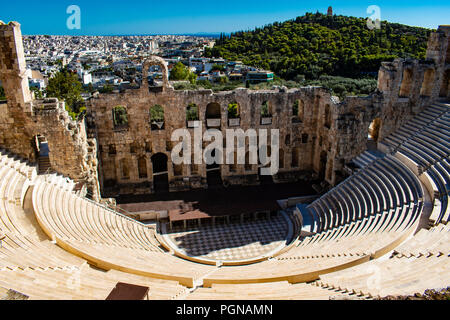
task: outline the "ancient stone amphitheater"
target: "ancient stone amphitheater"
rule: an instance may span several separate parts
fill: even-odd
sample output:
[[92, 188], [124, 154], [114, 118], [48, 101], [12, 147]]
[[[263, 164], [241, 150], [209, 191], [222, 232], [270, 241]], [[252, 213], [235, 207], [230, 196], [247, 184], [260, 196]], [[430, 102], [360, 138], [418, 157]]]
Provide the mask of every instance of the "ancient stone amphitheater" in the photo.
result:
[[[32, 299], [105, 299], [118, 282], [148, 286], [150, 299], [313, 299], [370, 298], [405, 295], [447, 287], [450, 283], [449, 247], [450, 133], [450, 27], [442, 26], [430, 37], [426, 61], [399, 60], [381, 65], [378, 90], [368, 97], [351, 97], [339, 102], [323, 88], [276, 89], [268, 91], [239, 90], [214, 94], [210, 91], [175, 91], [167, 80], [159, 90], [149, 91], [144, 80], [140, 88], [99, 96], [90, 101], [85, 119], [73, 122], [58, 99], [35, 100], [29, 91], [20, 24], [0, 22], [0, 76], [8, 101], [0, 103], [0, 296], [23, 295]], [[281, 170], [273, 179], [277, 182], [306, 178], [305, 171], [335, 187], [311, 203], [279, 202], [292, 222], [291, 239], [281, 250], [251, 262], [235, 263], [207, 262], [178, 253], [168, 247], [157, 226], [144, 224], [109, 208], [101, 196], [155, 191], [155, 177], [161, 176], [151, 158], [159, 153], [167, 156], [165, 173], [170, 192], [208, 186], [209, 170], [204, 166], [175, 166], [171, 163], [169, 138], [174, 129], [187, 127], [185, 108], [191, 103], [198, 104], [200, 121], [223, 130], [237, 124], [227, 121], [226, 103], [237, 100], [240, 107], [240, 128], [280, 128], [283, 143], [280, 154]], [[258, 167], [239, 166], [231, 170], [225, 165], [219, 168], [224, 184], [253, 184], [259, 182]], [[157, 104], [164, 107], [165, 117], [164, 129], [152, 130], [148, 120], [148, 108]], [[125, 105], [129, 120], [127, 126], [113, 127], [112, 108]], [[271, 121], [262, 121], [260, 112], [261, 104], [270, 102]], [[36, 147], [44, 136], [50, 152], [47, 158], [41, 157]], [[376, 122], [377, 133], [370, 132], [378, 151], [367, 150], [368, 133]], [[159, 64], [164, 71], [166, 66], [156, 57], [146, 64]], [[297, 115], [292, 113], [294, 101], [300, 101]]]

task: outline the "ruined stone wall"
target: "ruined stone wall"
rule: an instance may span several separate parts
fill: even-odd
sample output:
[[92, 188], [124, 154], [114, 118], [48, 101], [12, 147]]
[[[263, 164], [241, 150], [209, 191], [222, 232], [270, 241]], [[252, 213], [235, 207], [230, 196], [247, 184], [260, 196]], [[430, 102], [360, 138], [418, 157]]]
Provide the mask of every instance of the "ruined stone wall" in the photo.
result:
[[[153, 175], [151, 157], [161, 152], [168, 157], [168, 171], [171, 191], [193, 188], [206, 187], [206, 164], [199, 165], [196, 174], [192, 174], [192, 165], [185, 165], [176, 173], [171, 160], [171, 149], [178, 142], [171, 142], [172, 131], [181, 128], [188, 129], [193, 140], [195, 130], [187, 127], [186, 110], [189, 104], [195, 103], [199, 109], [199, 117], [203, 133], [208, 129], [206, 116], [208, 104], [217, 103], [220, 107], [220, 128], [224, 137], [224, 146], [226, 146], [226, 130], [239, 128], [245, 131], [249, 129], [268, 129], [268, 135], [272, 129], [280, 129], [280, 144], [284, 157], [282, 167], [274, 179], [278, 182], [295, 180], [313, 170], [313, 153], [319, 120], [318, 116], [323, 108], [322, 104], [331, 97], [323, 88], [308, 88], [292, 90], [255, 91], [241, 89], [230, 92], [214, 93], [210, 90], [196, 91], [182, 91], [166, 90], [160, 93], [153, 93], [143, 86], [140, 90], [129, 90], [123, 93], [102, 95], [90, 102], [88, 112], [95, 126], [100, 152], [102, 179], [109, 186], [122, 186], [120, 192], [138, 192], [136, 186], [142, 185], [142, 192], [151, 192]], [[232, 168], [228, 165], [221, 165], [221, 174], [225, 184], [258, 184], [258, 165], [253, 165], [250, 171], [244, 164]], [[152, 130], [150, 122], [150, 108], [156, 104], [164, 107], [164, 130]], [[113, 121], [113, 107], [122, 106], [127, 110], [128, 126], [115, 129]], [[228, 103], [239, 103], [240, 117], [239, 126], [230, 126], [228, 115]], [[261, 125], [261, 105], [267, 101], [272, 109], [272, 124]], [[304, 113], [298, 121], [293, 122], [293, 106], [296, 100], [300, 100], [304, 106]], [[147, 170], [147, 178], [138, 178], [138, 159], [145, 158]], [[129, 168], [129, 175], [123, 175], [122, 166], [124, 158]], [[292, 164], [292, 152], [297, 152], [298, 164]], [[328, 135], [324, 135], [324, 143], [329, 144]], [[204, 142], [205, 147], [210, 142]], [[267, 143], [270, 145], [270, 136]]]
[[99, 188], [97, 176], [97, 156], [96, 143], [87, 137], [84, 121], [80, 122], [73, 121], [65, 110], [64, 102], [60, 102], [56, 99], [36, 100], [32, 97], [25, 74], [26, 66], [20, 29], [20, 24], [13, 22], [6, 24], [0, 21], [0, 79], [5, 90], [7, 102], [0, 104], [0, 146], [32, 162], [36, 161], [35, 137], [39, 135], [44, 136], [48, 142], [50, 151], [49, 155], [51, 166], [56, 171], [77, 181], [86, 183], [95, 200], [99, 195]]

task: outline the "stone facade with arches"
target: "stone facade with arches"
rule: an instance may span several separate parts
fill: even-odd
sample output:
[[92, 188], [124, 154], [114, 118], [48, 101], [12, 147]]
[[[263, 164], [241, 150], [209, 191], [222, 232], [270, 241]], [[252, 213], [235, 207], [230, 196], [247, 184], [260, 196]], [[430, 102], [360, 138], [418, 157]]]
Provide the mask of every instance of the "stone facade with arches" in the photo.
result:
[[[427, 59], [423, 61], [398, 59], [382, 65], [379, 72], [378, 89], [368, 97], [348, 97], [341, 102], [324, 88], [308, 87], [293, 89], [278, 87], [271, 90], [254, 91], [246, 89], [215, 93], [210, 90], [178, 91], [170, 85], [167, 66], [162, 58], [152, 57], [143, 63], [143, 80], [139, 89], [129, 89], [119, 93], [101, 94], [88, 101], [86, 117], [79, 121], [71, 121], [62, 103], [55, 100], [35, 100], [30, 93], [27, 82], [24, 78], [25, 64], [19, 23], [0, 24], [0, 78], [5, 88], [8, 103], [0, 103], [0, 146], [32, 161], [36, 160], [30, 141], [37, 135], [45, 135], [49, 142], [51, 166], [55, 170], [74, 179], [86, 182], [94, 193], [107, 197], [123, 194], [153, 193], [166, 185], [169, 192], [208, 187], [208, 169], [206, 164], [173, 165], [171, 152], [176, 143], [170, 140], [175, 129], [186, 129], [194, 136], [194, 128], [187, 117], [187, 108], [194, 106], [204, 133], [209, 127], [220, 130], [226, 138], [226, 129], [278, 129], [280, 134], [280, 157], [284, 164], [273, 178], [274, 183], [322, 178], [333, 186], [345, 178], [344, 165], [367, 149], [369, 128], [375, 119], [379, 119], [378, 134], [380, 140], [391, 133], [437, 99], [448, 99], [450, 95], [448, 82], [450, 69], [449, 52], [450, 27], [444, 26], [430, 36]], [[217, 170], [224, 185], [252, 185], [261, 183], [258, 165], [239, 164], [234, 166], [221, 165]], [[162, 73], [162, 86], [160, 90], [150, 90], [147, 79], [148, 70], [151, 65], [159, 66]], [[160, 106], [164, 115], [156, 125], [158, 130], [153, 129], [150, 108]], [[121, 106], [126, 111], [126, 120], [115, 125], [114, 108]], [[229, 121], [228, 107], [231, 103], [238, 105], [238, 120]], [[160, 161], [167, 158], [165, 169], [161, 172]], [[268, 113], [261, 111], [266, 102]]]

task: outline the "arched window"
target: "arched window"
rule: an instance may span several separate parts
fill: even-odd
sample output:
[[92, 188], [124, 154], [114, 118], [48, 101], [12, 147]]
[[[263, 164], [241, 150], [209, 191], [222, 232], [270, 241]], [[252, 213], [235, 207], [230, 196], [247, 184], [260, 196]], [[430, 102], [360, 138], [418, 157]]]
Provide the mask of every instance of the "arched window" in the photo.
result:
[[153, 184], [155, 193], [164, 192], [169, 192], [168, 167], [168, 158], [166, 154], [162, 153], [157, 153], [151, 157], [153, 172]]
[[214, 127], [216, 128], [221, 126], [221, 108], [219, 104], [217, 103], [209, 103], [206, 109], [206, 113], [207, 127], [212, 128], [210, 127]]
[[299, 123], [303, 121], [304, 109], [304, 102], [301, 100], [296, 100], [293, 105], [292, 110], [292, 123]]
[[143, 179], [148, 177], [147, 168], [147, 161], [145, 157], [140, 157], [138, 160], [138, 164], [139, 178]]
[[381, 127], [381, 119], [379, 118], [377, 118], [373, 120], [369, 127], [369, 130], [368, 139], [374, 141], [374, 142], [378, 142], [380, 129]]
[[261, 125], [268, 125], [272, 124], [272, 109], [271, 104], [269, 101], [265, 101], [261, 106], [261, 113], [260, 111], [261, 119]]
[[164, 128], [164, 120], [165, 122], [164, 115], [164, 108], [160, 105], [155, 105], [150, 108], [150, 116], [151, 130], [163, 130]]
[[128, 120], [127, 111], [125, 107], [123, 106], [117, 106], [113, 108], [113, 120], [114, 128], [116, 129], [120, 129], [127, 128], [128, 126]]
[[422, 96], [427, 96], [425, 97], [431, 96], [434, 83], [435, 74], [435, 70], [433, 69], [428, 69], [424, 74], [424, 76], [420, 94]]
[[190, 129], [191, 128], [195, 127], [195, 121], [198, 121], [199, 119], [199, 115], [198, 106], [194, 103], [192, 103], [188, 105], [186, 109], [186, 117], [187, 125]]
[[137, 143], [131, 143], [130, 146], [130, 153], [134, 154], [137, 153], [138, 149], [138, 147]]
[[287, 134], [285, 138], [285, 145], [288, 146], [291, 144], [291, 135], [289, 134]]
[[239, 126], [240, 124], [240, 107], [238, 103], [237, 102], [233, 102], [228, 104], [228, 109], [227, 107], [228, 114], [228, 118], [229, 126]]

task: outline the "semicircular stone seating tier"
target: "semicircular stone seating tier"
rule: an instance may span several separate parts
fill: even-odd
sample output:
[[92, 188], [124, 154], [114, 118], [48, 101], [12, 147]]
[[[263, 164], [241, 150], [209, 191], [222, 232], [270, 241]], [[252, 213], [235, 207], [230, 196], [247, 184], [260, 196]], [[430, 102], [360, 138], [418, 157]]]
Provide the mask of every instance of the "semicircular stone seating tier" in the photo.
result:
[[447, 223], [450, 219], [450, 203], [449, 203], [450, 191], [450, 105], [443, 103], [435, 103], [422, 112], [391, 135], [387, 137], [380, 143], [380, 147], [403, 161], [417, 174], [428, 190], [434, 201], [434, 208], [430, 218], [431, 222], [438, 224], [442, 222]]
[[120, 214], [87, 199], [75, 195], [66, 183], [67, 179], [54, 174], [39, 177], [36, 181], [33, 193], [33, 204], [38, 222], [47, 235], [61, 247], [68, 251], [85, 259], [95, 265], [104, 269], [115, 269], [127, 272], [150, 277], [177, 281], [186, 286], [193, 287], [195, 281], [215, 267], [198, 264], [180, 259], [164, 252], [157, 239], [155, 229]]
[[316, 234], [299, 238], [289, 250], [266, 262], [251, 266], [223, 267], [204, 278], [204, 286], [209, 287], [213, 284], [236, 283], [254, 283], [286, 280], [292, 283], [313, 281], [319, 279], [320, 275], [338, 271], [383, 256], [409, 237], [417, 228], [423, 205], [423, 190], [415, 175], [395, 158], [389, 156], [375, 161], [369, 166], [351, 177], [310, 205], [302, 213], [311, 215], [314, 222], [311, 232]]
[[[105, 299], [118, 282], [124, 282], [149, 287], [150, 299], [171, 299], [186, 293], [187, 289], [176, 281], [162, 280], [114, 270], [104, 271], [93, 268], [83, 259], [55, 245], [43, 232], [35, 218], [32, 208], [30, 191], [37, 174], [36, 167], [9, 153], [0, 149], [0, 234], [1, 238], [0, 257], [0, 288], [12, 289], [25, 295], [30, 299], [47, 300], [63, 299], [68, 300]], [[67, 189], [72, 189], [75, 184], [69, 180], [65, 180]]]
[[[103, 282], [112, 284], [120, 276], [138, 277], [172, 283], [193, 287], [203, 284], [203, 289], [198, 292], [198, 297], [213, 292], [235, 292], [244, 285], [255, 284], [240, 292], [243, 296], [283, 298], [279, 288], [288, 286], [300, 299], [310, 288], [297, 283], [315, 281], [314, 294], [318, 297], [334, 294], [330, 291], [373, 296], [389, 294], [414, 293], [416, 289], [433, 288], [449, 281], [448, 246], [448, 220], [449, 142], [449, 105], [436, 103], [379, 144], [388, 151], [386, 156], [373, 159], [352, 176], [311, 204], [299, 207], [300, 220], [307, 216], [312, 221], [308, 235], [301, 233], [293, 243], [277, 256], [266, 261], [244, 266], [214, 266], [198, 264], [175, 257], [161, 248], [156, 230], [73, 193], [74, 182], [56, 174], [37, 176], [35, 170], [19, 159], [2, 152], [0, 164], [0, 214], [0, 233], [6, 235], [0, 257], [0, 286], [16, 287], [33, 296], [51, 297], [52, 274], [61, 297], [79, 297], [62, 284], [73, 270], [82, 270], [87, 263], [107, 271], [111, 276]], [[39, 238], [27, 229], [20, 207], [26, 200], [25, 192], [32, 185], [30, 204], [42, 234]], [[429, 230], [423, 229], [414, 235], [426, 206], [426, 190], [433, 202], [431, 217], [435, 225]], [[90, 266], [83, 274], [87, 282], [83, 292], [89, 297], [98, 297], [101, 293], [94, 290], [101, 284], [95, 282], [96, 274]], [[269, 288], [266, 295], [254, 295], [258, 288]], [[373, 276], [382, 275], [379, 285], [373, 286]], [[183, 297], [195, 297], [184, 291]], [[37, 282], [42, 281], [42, 286], [32, 286]], [[226, 293], [216, 296], [226, 298]], [[385, 259], [385, 255], [390, 252], [391, 256]], [[42, 240], [43, 234], [49, 237]]]

